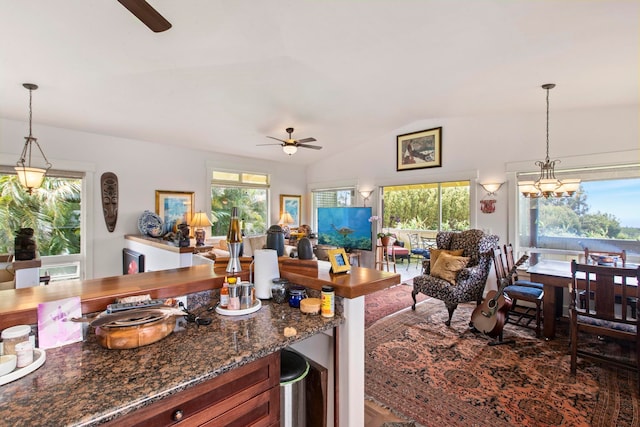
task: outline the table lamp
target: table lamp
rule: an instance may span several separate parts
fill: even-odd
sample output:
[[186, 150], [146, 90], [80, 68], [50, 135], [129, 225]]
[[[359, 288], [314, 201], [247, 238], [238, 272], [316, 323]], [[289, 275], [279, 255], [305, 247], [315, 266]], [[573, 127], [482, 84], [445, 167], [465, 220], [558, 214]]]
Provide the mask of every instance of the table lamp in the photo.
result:
[[205, 213], [200, 211], [195, 214], [192, 218], [190, 225], [195, 228], [195, 232], [196, 246], [203, 246], [205, 243], [205, 237], [206, 233], [203, 227], [210, 227], [213, 225], [211, 221]]
[[285, 239], [290, 237], [290, 231], [289, 224], [293, 224], [295, 222], [291, 214], [285, 211], [286, 212], [283, 212], [280, 219], [278, 223], [281, 227], [283, 230]]

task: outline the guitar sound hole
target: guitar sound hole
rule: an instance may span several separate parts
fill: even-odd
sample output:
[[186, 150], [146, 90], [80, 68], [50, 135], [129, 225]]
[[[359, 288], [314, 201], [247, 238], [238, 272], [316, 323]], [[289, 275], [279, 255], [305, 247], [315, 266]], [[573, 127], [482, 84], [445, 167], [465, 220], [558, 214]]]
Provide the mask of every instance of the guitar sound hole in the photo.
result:
[[493, 300], [489, 300], [487, 306], [491, 309], [495, 308], [497, 304], [497, 301]]

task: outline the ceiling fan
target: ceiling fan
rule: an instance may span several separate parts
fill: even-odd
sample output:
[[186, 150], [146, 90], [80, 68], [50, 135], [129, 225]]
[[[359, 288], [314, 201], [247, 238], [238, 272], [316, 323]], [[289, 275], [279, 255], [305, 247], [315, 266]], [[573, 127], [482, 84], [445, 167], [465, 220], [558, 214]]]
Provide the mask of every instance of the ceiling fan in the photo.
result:
[[280, 145], [285, 153], [289, 155], [296, 153], [298, 148], [308, 148], [318, 150], [323, 148], [320, 146], [306, 144], [310, 142], [316, 141], [316, 139], [312, 137], [300, 139], [297, 140], [292, 138], [292, 134], [295, 129], [290, 127], [285, 130], [289, 134], [289, 138], [285, 140], [278, 138], [267, 136], [269, 138], [277, 140], [282, 142], [281, 144], [277, 144], [273, 143], [269, 144], [257, 144], [258, 146], [273, 145]]
[[170, 29], [172, 25], [145, 0], [118, 0], [119, 2], [154, 32], [162, 32]]

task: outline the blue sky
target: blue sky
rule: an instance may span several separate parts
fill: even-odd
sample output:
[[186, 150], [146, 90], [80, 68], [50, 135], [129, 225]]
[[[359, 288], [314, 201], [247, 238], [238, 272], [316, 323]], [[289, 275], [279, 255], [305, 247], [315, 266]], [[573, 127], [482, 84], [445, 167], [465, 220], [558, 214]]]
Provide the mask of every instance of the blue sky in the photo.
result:
[[584, 182], [581, 184], [587, 195], [586, 201], [590, 208], [589, 213], [595, 214], [599, 211], [602, 213], [609, 213], [615, 215], [623, 226], [640, 228], [640, 179], [624, 179], [622, 180]]

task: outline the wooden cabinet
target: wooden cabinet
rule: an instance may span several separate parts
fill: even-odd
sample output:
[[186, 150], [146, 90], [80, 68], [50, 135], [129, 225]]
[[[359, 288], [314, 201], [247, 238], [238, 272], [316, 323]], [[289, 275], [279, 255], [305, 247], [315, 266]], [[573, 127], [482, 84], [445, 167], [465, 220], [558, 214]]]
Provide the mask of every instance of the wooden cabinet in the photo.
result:
[[233, 370], [125, 416], [112, 420], [107, 426], [154, 426], [235, 426], [239, 427], [252, 426], [257, 427], [278, 425], [280, 405], [280, 353], [276, 352], [259, 360]]

